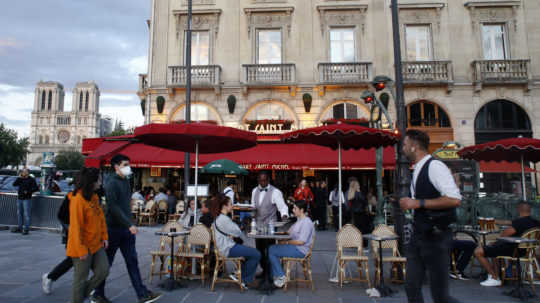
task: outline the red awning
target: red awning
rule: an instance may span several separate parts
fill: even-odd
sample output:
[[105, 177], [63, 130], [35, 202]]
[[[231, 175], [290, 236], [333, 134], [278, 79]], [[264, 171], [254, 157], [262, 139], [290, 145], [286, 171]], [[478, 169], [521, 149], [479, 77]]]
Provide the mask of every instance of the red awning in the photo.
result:
[[87, 138], [83, 139], [81, 153], [84, 155], [89, 155], [93, 153], [97, 148], [101, 146], [103, 142], [107, 141], [120, 140], [124, 139], [125, 140], [133, 138], [133, 135], [125, 135], [121, 136], [104, 137], [94, 138]]
[[107, 159], [108, 160], [120, 150], [131, 143], [130, 141], [103, 141], [85, 160], [85, 165], [92, 167], [97, 167], [101, 166], [103, 160]]
[[[521, 164], [518, 162], [511, 162], [503, 161], [499, 162], [491, 161], [479, 161], [479, 168], [480, 172], [489, 173], [521, 173]], [[525, 166], [524, 169], [526, 173], [534, 172], [534, 170], [527, 166]]]
[[[203, 166], [212, 161], [220, 159], [227, 159], [237, 162], [249, 170], [287, 170], [310, 169], [337, 169], [337, 161], [338, 153], [328, 148], [310, 144], [261, 143], [260, 143], [256, 146], [242, 151], [214, 154], [200, 154], [199, 159], [199, 166]], [[104, 157], [102, 164], [108, 165], [111, 157], [118, 152], [130, 157], [132, 167], [184, 167], [184, 153], [137, 143], [132, 143], [113, 152]], [[362, 150], [350, 150], [342, 152], [344, 169], [375, 169], [375, 149]], [[384, 151], [383, 167], [392, 170], [395, 166], [395, 156], [393, 147], [386, 147]], [[87, 158], [87, 165], [97, 163], [90, 163]], [[191, 162], [192, 167], [194, 163], [193, 156]], [[93, 153], [88, 159], [94, 158]]]

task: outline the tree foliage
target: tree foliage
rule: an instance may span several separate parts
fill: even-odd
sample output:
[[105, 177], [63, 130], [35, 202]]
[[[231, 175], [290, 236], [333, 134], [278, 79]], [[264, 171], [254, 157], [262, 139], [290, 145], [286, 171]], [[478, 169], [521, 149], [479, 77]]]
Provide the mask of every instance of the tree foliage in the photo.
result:
[[116, 120], [114, 126], [113, 130], [112, 132], [105, 135], [106, 137], [115, 136], [121, 136], [131, 134], [133, 133], [134, 129], [132, 128], [125, 129], [124, 127], [124, 123], [120, 120]]
[[24, 164], [28, 151], [29, 141], [28, 137], [23, 138], [19, 138], [16, 131], [5, 127], [3, 123], [0, 123], [0, 168], [9, 165], [16, 166]]
[[54, 163], [58, 170], [80, 170], [84, 165], [84, 156], [80, 152], [73, 150], [65, 150], [60, 152], [54, 157]]

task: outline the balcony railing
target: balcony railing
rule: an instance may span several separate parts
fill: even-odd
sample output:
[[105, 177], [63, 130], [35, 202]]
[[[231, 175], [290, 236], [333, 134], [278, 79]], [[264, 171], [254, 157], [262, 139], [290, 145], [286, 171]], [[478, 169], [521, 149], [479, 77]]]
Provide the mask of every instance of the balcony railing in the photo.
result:
[[372, 63], [368, 62], [352, 62], [348, 63], [318, 63], [319, 77], [319, 82], [322, 84], [354, 84], [370, 82], [372, 77]]
[[524, 59], [519, 59], [517, 60], [479, 60], [473, 61], [474, 75], [476, 83], [482, 83], [486, 84], [493, 83], [528, 83], [531, 78], [530, 71], [530, 60]]
[[294, 84], [296, 81], [296, 73], [295, 64], [247, 64], [243, 66], [243, 80], [245, 84], [250, 85], [283, 85]]
[[[215, 87], [220, 85], [220, 81], [221, 67], [217, 65], [202, 65], [198, 66], [191, 66], [191, 80], [192, 86], [199, 87]], [[187, 70], [185, 66], [169, 66], [168, 71], [168, 86], [185, 86], [187, 81]]]
[[448, 84], [453, 82], [452, 61], [403, 61], [402, 66], [403, 81], [407, 84]]

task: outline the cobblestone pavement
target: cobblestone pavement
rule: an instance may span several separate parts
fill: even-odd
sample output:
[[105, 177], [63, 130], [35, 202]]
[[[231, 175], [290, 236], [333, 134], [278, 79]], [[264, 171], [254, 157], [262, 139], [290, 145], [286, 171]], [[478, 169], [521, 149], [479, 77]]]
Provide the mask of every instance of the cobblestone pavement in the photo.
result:
[[[288, 291], [276, 290], [270, 297], [255, 290], [249, 290], [242, 293], [234, 284], [217, 284], [214, 292], [210, 292], [208, 282], [203, 286], [200, 281], [183, 281], [187, 287], [170, 292], [165, 292], [159, 302], [171, 302], [222, 303], [233, 302], [266, 303], [307, 302], [311, 303], [322, 302], [406, 302], [403, 285], [390, 285], [397, 293], [391, 297], [379, 299], [369, 298], [366, 293], [367, 284], [357, 282], [340, 287], [328, 281], [335, 254], [335, 232], [318, 232], [312, 263], [316, 290], [313, 292], [304, 285], [292, 285]], [[60, 243], [60, 234], [43, 231], [32, 231], [28, 237], [0, 230], [0, 303], [27, 303], [68, 302], [71, 294], [72, 270], [53, 284], [53, 293], [45, 296], [41, 289], [41, 275], [51, 270], [64, 256], [64, 247]], [[503, 290], [507, 290], [512, 286], [505, 286], [501, 288], [491, 288], [481, 287], [478, 280], [466, 281], [450, 281], [451, 294], [461, 302], [517, 302], [517, 300], [502, 295]], [[114, 302], [137, 302], [136, 297], [120, 254], [117, 255], [108, 279], [106, 294]], [[158, 291], [159, 277], [154, 277], [152, 284], [148, 283], [150, 260], [149, 251], [157, 247], [158, 237], [153, 234], [159, 227], [142, 227], [137, 237], [137, 248], [139, 256], [139, 264], [145, 283], [152, 289]], [[428, 286], [423, 288], [426, 302], [431, 302]], [[354, 275], [356, 271], [351, 265], [351, 269]]]

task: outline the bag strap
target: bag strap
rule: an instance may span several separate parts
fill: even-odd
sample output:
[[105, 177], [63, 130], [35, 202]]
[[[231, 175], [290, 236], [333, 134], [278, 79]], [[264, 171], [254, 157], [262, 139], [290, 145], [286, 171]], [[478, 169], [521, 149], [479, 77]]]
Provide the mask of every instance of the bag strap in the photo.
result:
[[214, 223], [215, 228], [216, 226], [217, 231], [224, 235], [224, 236], [231, 237], [235, 237], [232, 235], [230, 235], [222, 231], [221, 230], [218, 226], [217, 223], [217, 218], [215, 222]]

